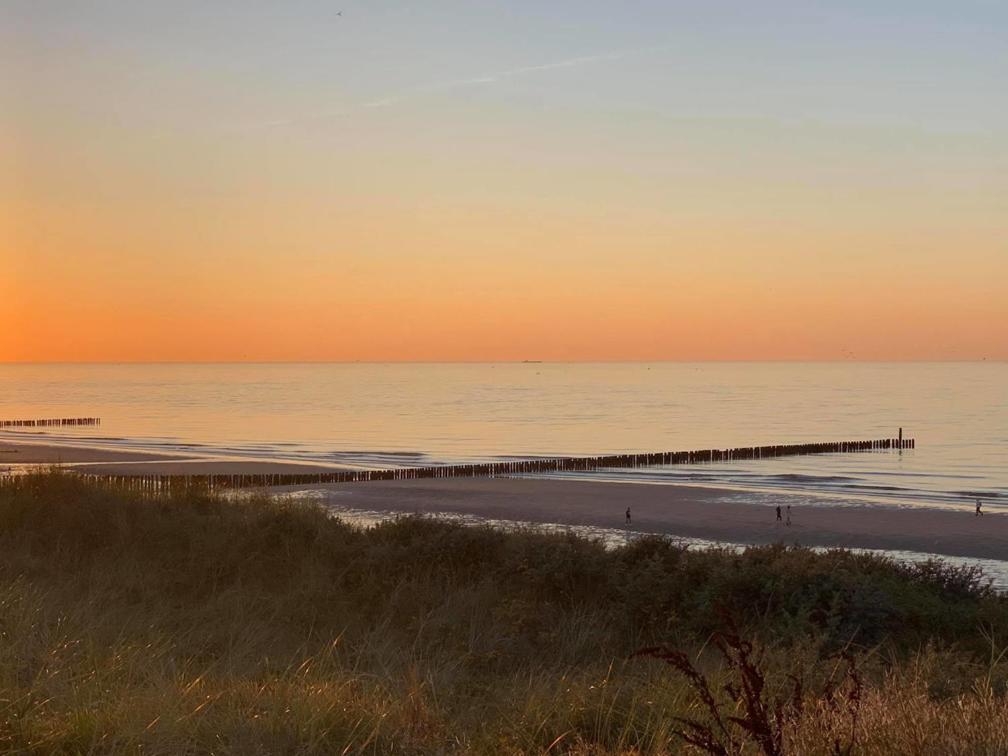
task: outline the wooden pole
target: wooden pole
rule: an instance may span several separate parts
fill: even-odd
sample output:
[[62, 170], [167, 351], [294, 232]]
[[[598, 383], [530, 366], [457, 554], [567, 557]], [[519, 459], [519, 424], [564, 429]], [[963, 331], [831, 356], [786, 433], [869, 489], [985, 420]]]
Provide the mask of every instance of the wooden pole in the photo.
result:
[[[590, 471], [612, 467], [636, 467], [658, 464], [695, 464], [742, 459], [758, 459], [797, 455], [829, 453], [854, 453], [864, 451], [915, 448], [914, 439], [904, 439], [901, 427], [897, 438], [842, 441], [670, 452], [541, 459], [487, 463], [401, 468], [385, 470], [343, 471], [328, 474], [300, 475], [275, 474], [267, 475], [231, 474], [218, 477], [212, 474], [199, 478], [211, 491], [219, 487], [229, 489], [270, 485], [298, 485], [386, 480], [493, 476], [543, 472]], [[89, 479], [125, 486], [130, 489], [153, 493], [170, 492], [183, 485], [188, 489], [194, 484], [190, 476], [100, 476], [88, 475]]]

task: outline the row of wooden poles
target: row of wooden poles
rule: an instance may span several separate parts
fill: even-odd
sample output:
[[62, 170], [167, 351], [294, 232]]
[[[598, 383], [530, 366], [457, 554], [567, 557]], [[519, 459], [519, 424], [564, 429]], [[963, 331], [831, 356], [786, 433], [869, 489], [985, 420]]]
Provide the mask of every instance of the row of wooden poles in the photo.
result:
[[902, 433], [899, 438], [744, 447], [687, 451], [517, 460], [498, 462], [366, 470], [344, 470], [324, 473], [284, 474], [139, 475], [131, 476], [82, 473], [84, 477], [135, 491], [159, 493], [192, 488], [231, 489], [418, 479], [487, 477], [542, 473], [591, 471], [609, 468], [628, 468], [750, 460], [799, 455], [845, 453], [915, 449], [915, 440], [902, 438]]
[[88, 417], [82, 418], [29, 419], [21, 420], [0, 420], [0, 428], [39, 427], [80, 426], [97, 426], [101, 424], [100, 418]]

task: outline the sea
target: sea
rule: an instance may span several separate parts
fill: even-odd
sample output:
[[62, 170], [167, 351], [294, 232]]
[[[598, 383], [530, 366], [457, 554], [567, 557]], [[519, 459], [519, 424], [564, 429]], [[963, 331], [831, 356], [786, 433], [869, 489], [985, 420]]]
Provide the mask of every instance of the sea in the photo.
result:
[[564, 363], [528, 362], [463, 364], [0, 364], [0, 419], [100, 416], [101, 427], [6, 430], [0, 438], [176, 453], [194, 453], [215, 458], [305, 462], [332, 467], [375, 468], [550, 456], [607, 454], [896, 437], [900, 428], [917, 442], [913, 451], [805, 456], [714, 464], [598, 471], [577, 476], [642, 482], [704, 485], [800, 495], [809, 502], [971, 509], [978, 497], [991, 512], [1008, 507], [1008, 362], [940, 363]]

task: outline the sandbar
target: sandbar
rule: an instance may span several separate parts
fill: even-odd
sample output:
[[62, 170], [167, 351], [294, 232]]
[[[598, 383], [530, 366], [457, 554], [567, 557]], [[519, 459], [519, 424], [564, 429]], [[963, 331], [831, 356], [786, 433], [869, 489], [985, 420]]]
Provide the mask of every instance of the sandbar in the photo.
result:
[[192, 454], [167, 454], [143, 451], [127, 451], [116, 449], [66, 445], [25, 443], [3, 440], [0, 444], [0, 470], [6, 465], [54, 465], [104, 475], [179, 475], [232, 474], [293, 474], [323, 472], [331, 472], [338, 467], [306, 463], [203, 456]]
[[36, 464], [71, 465], [85, 463], [175, 461], [187, 458], [150, 452], [137, 452], [108, 448], [94, 448], [82, 446], [34, 443], [1, 440], [0, 445], [0, 464]]

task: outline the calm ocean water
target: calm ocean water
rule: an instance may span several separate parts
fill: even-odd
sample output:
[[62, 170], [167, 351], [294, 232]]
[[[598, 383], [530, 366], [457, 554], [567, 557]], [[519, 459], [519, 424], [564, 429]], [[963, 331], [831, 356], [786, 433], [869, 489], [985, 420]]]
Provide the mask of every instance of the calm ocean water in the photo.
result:
[[527, 456], [651, 451], [894, 436], [899, 426], [918, 441], [915, 451], [789, 458], [765, 461], [592, 473], [598, 477], [656, 483], [713, 484], [883, 505], [969, 507], [978, 495], [993, 509], [1008, 506], [1008, 363], [630, 363], [608, 364], [482, 364], [0, 365], [0, 419], [100, 415], [102, 427], [47, 432], [0, 431], [1, 437], [190, 452], [219, 456], [377, 467]]

